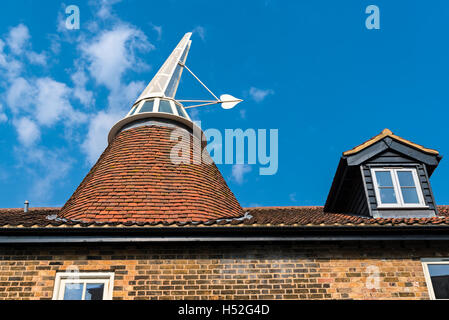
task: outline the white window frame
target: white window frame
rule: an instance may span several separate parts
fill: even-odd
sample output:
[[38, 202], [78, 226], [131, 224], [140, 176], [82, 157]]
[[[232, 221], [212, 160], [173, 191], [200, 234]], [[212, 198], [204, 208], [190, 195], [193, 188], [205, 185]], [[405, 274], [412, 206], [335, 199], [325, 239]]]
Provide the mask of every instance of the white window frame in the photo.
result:
[[103, 300], [112, 300], [114, 283], [114, 272], [58, 272], [56, 275], [54, 288], [53, 295], [53, 300], [64, 300], [65, 286], [68, 283], [80, 283], [84, 285], [83, 290], [82, 301], [85, 297], [85, 288], [86, 284], [91, 283], [100, 283], [104, 284]]
[[[426, 208], [429, 206], [426, 206], [423, 195], [420, 182], [418, 178], [416, 168], [402, 168], [380, 167], [371, 168], [371, 174], [374, 186], [377, 204], [377, 208]], [[392, 179], [394, 192], [395, 192], [397, 203], [391, 204], [385, 204], [381, 202], [379, 187], [376, 176], [376, 171], [389, 171]], [[397, 173], [401, 171], [411, 171], [415, 185], [416, 191], [418, 195], [419, 203], [404, 203], [402, 192]]]
[[139, 107], [137, 106], [132, 107], [131, 109], [126, 116], [127, 117], [129, 117], [133, 111], [134, 110]]
[[160, 99], [158, 98], [154, 98], [154, 102], [153, 111], [152, 111], [153, 113], [158, 112], [159, 112], [159, 105]]
[[[131, 109], [126, 116], [126, 117], [130, 117], [134, 109], [135, 111], [132, 116], [139, 114], [141, 109], [145, 102], [152, 100], [154, 104], [153, 107], [153, 111], [145, 113], [158, 113], [159, 111], [160, 98], [150, 98], [152, 99], [148, 99], [140, 101], [137, 105], [131, 108]], [[182, 104], [176, 102], [176, 100], [168, 99], [162, 99], [170, 102], [170, 106], [172, 110], [172, 113], [168, 113], [162, 112], [160, 113], [168, 114], [172, 114], [181, 117], [185, 119], [191, 120], [188, 114], [185, 110]], [[185, 116], [179, 113], [177, 109], [176, 105], [179, 105], [183, 110], [185, 114]]]
[[428, 265], [433, 264], [442, 264], [449, 265], [449, 260], [447, 259], [440, 259], [442, 260], [426, 261], [422, 261], [422, 265], [426, 282], [430, 299], [433, 300], [449, 300], [449, 299], [437, 299], [435, 296], [431, 279], [431, 276], [428, 267]]

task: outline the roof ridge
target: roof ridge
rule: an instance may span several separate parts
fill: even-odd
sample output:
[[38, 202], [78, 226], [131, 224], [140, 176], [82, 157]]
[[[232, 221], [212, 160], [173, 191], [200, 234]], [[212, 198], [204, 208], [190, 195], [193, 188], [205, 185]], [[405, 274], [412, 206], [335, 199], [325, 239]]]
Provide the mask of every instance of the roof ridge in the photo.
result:
[[343, 156], [351, 155], [359, 152], [386, 137], [390, 137], [405, 144], [413, 147], [427, 153], [438, 155], [440, 153], [436, 150], [423, 147], [425, 146], [420, 145], [408, 140], [396, 135], [390, 130], [386, 127], [381, 133], [373, 137], [359, 145], [347, 151], [343, 152]]

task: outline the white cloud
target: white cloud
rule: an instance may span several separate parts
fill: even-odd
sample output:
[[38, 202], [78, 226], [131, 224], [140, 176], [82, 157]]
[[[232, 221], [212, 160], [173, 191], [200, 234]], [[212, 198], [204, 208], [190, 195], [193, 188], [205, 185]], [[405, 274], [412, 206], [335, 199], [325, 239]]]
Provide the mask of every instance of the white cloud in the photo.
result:
[[151, 24], [152, 28], [157, 34], [158, 35], [157, 40], [161, 40], [162, 34], [162, 26], [158, 26]]
[[[85, 124], [88, 132], [86, 136], [74, 130], [74, 136], [57, 134], [67, 142], [80, 138], [84, 140], [80, 148], [90, 163], [94, 163], [107, 144], [107, 135], [113, 124], [124, 116], [147, 82], [124, 80], [129, 70], [141, 71], [148, 70], [149, 66], [139, 58], [139, 53], [151, 51], [155, 48], [143, 31], [133, 25], [122, 22], [116, 15], [111, 7], [121, 0], [101, 0], [97, 2], [91, 1], [91, 5], [97, 9], [95, 19], [84, 22], [84, 28], [76, 32], [68, 32], [65, 26], [65, 14], [58, 15], [58, 33], [47, 35], [49, 49], [40, 53], [33, 51], [29, 29], [23, 24], [11, 28], [7, 35], [0, 40], [0, 100], [8, 110], [8, 117], [11, 113], [11, 124], [17, 132], [18, 146], [14, 150], [21, 150], [17, 158], [24, 163], [24, 170], [29, 170], [31, 191], [36, 199], [47, 198], [56, 184], [61, 182], [71, 168], [73, 161], [66, 153], [44, 148], [39, 143], [45, 127], [58, 126], [62, 124], [64, 132], [76, 129], [76, 125]], [[71, 44], [80, 54], [67, 69], [75, 70], [71, 77], [71, 83], [60, 82], [49, 73], [51, 64], [58, 60], [65, 49], [64, 42]], [[95, 96], [92, 88], [94, 84], [108, 88], [107, 105], [89, 115], [75, 107], [91, 107], [95, 105]], [[0, 104], [0, 123], [9, 120]], [[161, 37], [162, 27], [153, 25], [153, 30]], [[42, 67], [40, 71], [36, 68], [28, 69], [31, 64]], [[204, 29], [200, 36], [204, 37]]]
[[6, 56], [4, 52], [3, 52], [5, 45], [4, 40], [3, 42], [0, 38], [0, 66], [5, 67], [7, 63], [6, 58]]
[[114, 123], [123, 117], [123, 114], [119, 114], [105, 113], [104, 111], [100, 111], [98, 114], [93, 117], [89, 125], [89, 129], [88, 134], [86, 139], [82, 145], [82, 150], [86, 153], [88, 162], [91, 164], [95, 163], [100, 155], [104, 150], [107, 145], [107, 135]]
[[88, 81], [88, 77], [82, 68], [79, 68], [76, 72], [71, 75], [71, 78], [76, 87], [85, 87]]
[[91, 41], [80, 44], [80, 48], [87, 63], [87, 68], [91, 76], [98, 84], [103, 85], [110, 90], [108, 97], [108, 107], [91, 118], [87, 135], [85, 140], [82, 145], [82, 150], [86, 155], [89, 163], [94, 163], [107, 144], [107, 135], [113, 124], [124, 116], [140, 93], [144, 89], [145, 83], [141, 81], [133, 81], [127, 84], [123, 83], [123, 77], [127, 71], [132, 70], [142, 71], [149, 67], [137, 58], [137, 51], [149, 51], [155, 48], [148, 40], [146, 36], [141, 30], [129, 25], [119, 24], [112, 29], [104, 32]]
[[131, 106], [138, 97], [141, 94], [145, 87], [145, 82], [141, 81], [131, 81], [124, 89], [124, 95], [128, 103], [127, 108], [129, 110]]
[[83, 42], [80, 46], [82, 52], [89, 63], [88, 70], [97, 83], [105, 86], [111, 90], [116, 90], [120, 88], [122, 76], [127, 70], [140, 68], [143, 69], [148, 66], [136, 58], [136, 50], [147, 51], [154, 49], [154, 47], [148, 40], [146, 36], [141, 30], [125, 25], [119, 25], [113, 29], [102, 33], [90, 43]]
[[109, 19], [113, 17], [114, 15], [112, 10], [112, 6], [117, 3], [121, 2], [121, 0], [100, 0], [99, 3], [99, 8], [96, 15], [102, 19]]
[[[49, 77], [27, 77], [23, 75], [15, 74], [9, 74], [9, 87], [7, 88], [5, 98], [8, 106], [16, 116], [22, 112], [28, 113], [27, 119], [33, 119], [34, 126], [38, 124], [50, 126], [63, 119], [66, 125], [82, 122], [86, 120], [86, 115], [78, 111], [74, 110], [70, 102], [73, 96], [80, 98], [81, 94], [68, 87], [66, 84], [59, 82]], [[47, 62], [47, 56], [44, 52], [39, 54], [31, 50], [30, 37], [28, 29], [25, 25], [21, 24], [10, 30], [6, 42], [13, 53], [22, 55], [20, 57], [6, 56], [5, 60], [10, 64], [15, 62], [21, 64], [20, 59], [27, 58], [30, 63], [45, 66]], [[0, 45], [0, 49], [3, 49], [4, 45]], [[24, 123], [20, 121], [16, 123]]]
[[74, 110], [70, 102], [71, 89], [64, 84], [65, 83], [58, 82], [50, 78], [41, 78], [36, 81], [36, 85], [38, 94], [35, 101], [36, 109], [36, 117], [39, 123], [43, 125], [52, 125], [61, 119], [65, 119], [69, 125], [70, 124], [83, 122], [87, 119], [84, 113]]
[[244, 175], [250, 172], [251, 172], [252, 169], [250, 165], [244, 164], [236, 164], [232, 166], [232, 179], [239, 184], [242, 184], [244, 180]]
[[[93, 21], [86, 21], [85, 29], [77, 33], [68, 33], [65, 27], [65, 14], [58, 15], [58, 33], [49, 37], [50, 48], [47, 52], [37, 53], [31, 50], [30, 33], [27, 27], [21, 24], [11, 29], [5, 41], [0, 40], [0, 78], [5, 69], [5, 82], [0, 84], [6, 93], [1, 96], [13, 115], [12, 123], [17, 131], [19, 144], [30, 147], [37, 143], [41, 135], [40, 126], [54, 126], [63, 122], [65, 132], [72, 130], [75, 124], [87, 123], [87, 133], [81, 147], [90, 163], [94, 163], [107, 144], [107, 135], [113, 124], [124, 116], [145, 86], [144, 81], [123, 81], [126, 74], [129, 70], [141, 71], [148, 70], [149, 66], [138, 57], [138, 53], [151, 51], [155, 48], [144, 33], [135, 26], [123, 22], [113, 13], [112, 6], [120, 0], [103, 0], [90, 4], [97, 8], [97, 19]], [[72, 84], [67, 85], [45, 74], [44, 76], [28, 75], [25, 63], [46, 66], [52, 62], [53, 56], [60, 54], [62, 41], [76, 44], [81, 56], [74, 60], [75, 71], [71, 76]], [[103, 86], [109, 90], [106, 108], [94, 114], [89, 115], [75, 108], [75, 101], [86, 107], [92, 107], [95, 103], [94, 92], [88, 89], [91, 84]], [[54, 178], [41, 178], [40, 186], [46, 186]], [[160, 38], [162, 31], [162, 26], [152, 26]], [[8, 120], [0, 108], [0, 122]], [[104, 30], [100, 28], [107, 23], [109, 29]], [[65, 140], [74, 139], [69, 135], [64, 135]]]
[[[20, 24], [18, 26], [11, 28], [5, 39], [6, 43], [0, 39], [0, 68], [6, 70], [6, 78], [13, 79], [19, 76], [23, 69], [23, 63], [25, 59], [32, 64], [46, 66], [47, 62], [47, 55], [45, 52], [37, 53], [32, 50], [30, 41], [31, 37], [27, 26]], [[4, 50], [7, 44], [9, 50], [9, 54], [6, 54]]]
[[142, 81], [136, 81], [138, 82], [133, 81], [127, 85], [121, 85], [120, 90], [112, 90], [108, 97], [108, 111], [115, 113], [127, 113], [133, 104], [145, 87], [145, 83]]
[[[84, 122], [87, 120], [87, 115], [74, 109], [70, 102], [74, 90], [68, 87], [63, 83], [59, 82], [47, 77], [28, 80], [24, 78], [21, 77], [13, 79], [6, 93], [5, 101], [15, 116], [26, 117], [14, 122], [21, 127], [25, 124], [30, 124], [30, 129], [25, 130], [23, 134], [18, 130], [19, 137], [19, 141], [24, 144], [29, 144], [28, 141], [33, 141], [29, 134], [31, 132], [39, 131], [38, 125], [51, 126], [62, 120], [66, 126]], [[32, 121], [31, 125], [29, 121]]]
[[199, 34], [198, 35], [201, 39], [203, 42], [205, 39], [205, 28], [201, 26], [197, 26], [192, 30], [192, 34], [193, 33]]
[[47, 63], [47, 57], [45, 53], [41, 53], [39, 54], [35, 52], [31, 51], [29, 52], [27, 52], [26, 55], [28, 59], [32, 64], [45, 66]]
[[6, 73], [7, 78], [13, 79], [15, 77], [19, 75], [23, 68], [23, 64], [20, 61], [16, 60], [12, 59], [14, 60], [9, 60], [8, 59], [7, 64], [4, 69], [6, 70], [7, 74]]
[[274, 91], [271, 89], [265, 89], [267, 90], [260, 89], [253, 87], [251, 87], [249, 91], [249, 94], [254, 101], [258, 103], [263, 101], [268, 95], [270, 95], [274, 94]]
[[21, 24], [17, 26], [12, 28], [9, 33], [7, 37], [7, 43], [12, 52], [17, 55], [20, 55], [23, 51], [27, 45], [30, 38], [29, 30], [28, 29], [25, 25]]
[[86, 85], [88, 81], [88, 77], [84, 71], [84, 70], [80, 69], [73, 73], [71, 77], [72, 81], [75, 85], [73, 93], [74, 97], [78, 99], [83, 105], [88, 107], [94, 105], [95, 102], [92, 91], [86, 89]]
[[41, 78], [36, 82], [38, 95], [36, 98], [36, 117], [39, 123], [45, 125], [52, 125], [60, 119], [63, 112], [72, 108], [68, 100], [69, 90], [65, 84], [57, 82], [50, 78]]
[[57, 55], [60, 53], [61, 49], [61, 41], [60, 36], [56, 34], [51, 34], [53, 35], [49, 35], [48, 37], [50, 41], [50, 50], [53, 54]]
[[19, 141], [25, 146], [29, 146], [33, 145], [36, 141], [40, 139], [40, 130], [36, 123], [30, 119], [25, 117], [14, 121], [14, 125], [18, 134]]
[[22, 110], [30, 110], [30, 106], [32, 103], [32, 99], [35, 94], [34, 89], [26, 79], [20, 77], [12, 80], [12, 82], [8, 89], [6, 93], [6, 101], [8, 106], [12, 111], [13, 113], [17, 113]]
[[11, 78], [15, 77], [19, 74], [22, 69], [22, 63], [21, 63], [17, 60], [13, 58], [11, 58], [4, 52], [5, 44], [0, 38], [0, 68], [6, 71], [6, 75], [5, 73], [6, 78]]

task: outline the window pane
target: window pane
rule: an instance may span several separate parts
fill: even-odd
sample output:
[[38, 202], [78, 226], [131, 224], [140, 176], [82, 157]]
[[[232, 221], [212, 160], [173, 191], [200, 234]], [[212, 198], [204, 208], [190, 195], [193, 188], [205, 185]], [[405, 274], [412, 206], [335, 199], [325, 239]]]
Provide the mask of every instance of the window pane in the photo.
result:
[[175, 104], [177, 109], [178, 114], [182, 117], [186, 118], [185, 112], [184, 111], [180, 106]]
[[377, 182], [380, 187], [384, 186], [388, 187], [392, 187], [393, 185], [393, 184], [390, 172], [388, 171], [375, 171], [376, 177]]
[[397, 203], [397, 202], [394, 189], [392, 188], [379, 188], [379, 192], [381, 199], [381, 203], [384, 204], [393, 204]]
[[81, 300], [82, 298], [83, 288], [83, 284], [76, 283], [78, 284], [71, 283], [67, 283], [65, 286], [64, 296], [64, 300]]
[[412, 187], [414, 188], [401, 188], [403, 200], [404, 200], [404, 203], [408, 204], [419, 203], [419, 200], [416, 188]]
[[397, 171], [397, 173], [399, 181], [401, 187], [414, 187], [415, 185], [413, 177], [412, 171]]
[[146, 101], [143, 105], [139, 113], [146, 112], [151, 112], [153, 111], [154, 101], [152, 100], [150, 101]]
[[431, 278], [435, 298], [440, 299], [449, 299], [449, 264], [428, 264], [428, 268]]
[[164, 100], [160, 100], [159, 107], [159, 112], [169, 113], [173, 113], [172, 112], [171, 106], [169, 101]]
[[96, 283], [89, 283], [91, 284], [86, 284], [86, 289], [85, 300], [103, 300], [104, 285], [103, 283], [99, 283], [95, 284]]

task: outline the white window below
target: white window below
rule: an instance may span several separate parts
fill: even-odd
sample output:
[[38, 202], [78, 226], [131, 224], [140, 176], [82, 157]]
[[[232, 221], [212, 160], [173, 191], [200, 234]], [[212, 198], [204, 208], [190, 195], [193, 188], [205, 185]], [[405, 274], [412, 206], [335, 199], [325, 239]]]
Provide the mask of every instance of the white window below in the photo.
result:
[[53, 294], [53, 300], [112, 300], [114, 273], [103, 273], [81, 272], [65, 272], [56, 274], [54, 291]]
[[422, 262], [425, 276], [430, 298], [433, 300], [438, 299], [449, 299], [449, 263], [448, 258], [444, 260], [427, 262]]
[[418, 207], [426, 207], [418, 178], [416, 168], [375, 168], [371, 169], [378, 208]]

